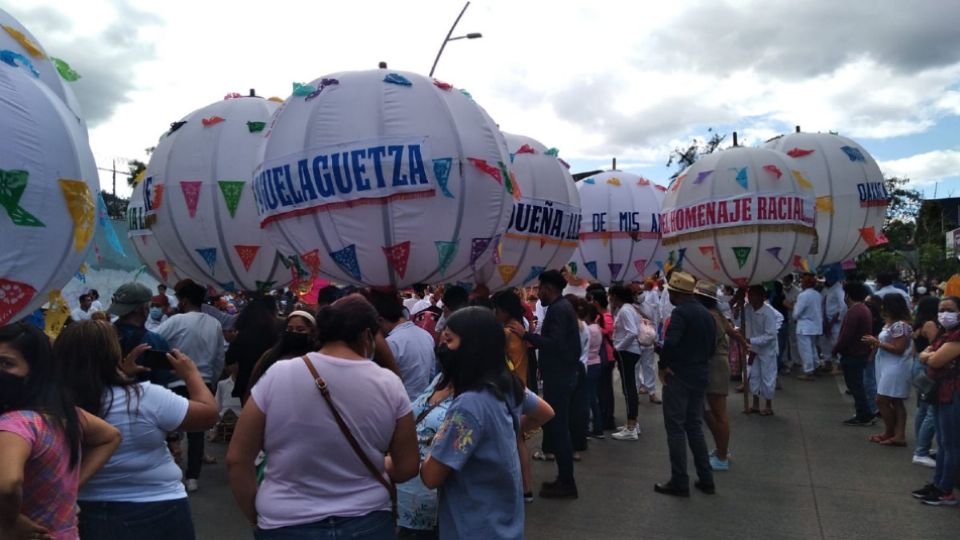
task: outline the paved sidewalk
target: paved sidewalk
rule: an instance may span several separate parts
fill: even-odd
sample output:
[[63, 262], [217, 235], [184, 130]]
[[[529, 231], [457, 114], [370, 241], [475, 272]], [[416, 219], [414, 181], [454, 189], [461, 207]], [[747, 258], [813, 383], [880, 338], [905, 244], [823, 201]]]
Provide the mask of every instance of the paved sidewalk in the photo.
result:
[[[911, 498], [909, 492], [927, 482], [933, 470], [911, 465], [912, 448], [885, 448], [867, 441], [867, 437], [881, 428], [842, 427], [841, 421], [852, 415], [852, 400], [843, 394], [841, 379], [827, 376], [809, 384], [786, 377], [774, 403], [776, 416], [741, 415], [742, 395], [732, 393], [728, 401], [732, 420], [732, 471], [716, 473], [717, 495], [709, 497], [694, 490], [690, 499], [676, 499], [653, 493], [653, 483], [668, 479], [669, 463], [660, 407], [641, 399], [640, 422], [643, 433], [638, 442], [592, 441], [576, 471], [581, 498], [574, 501], [537, 500], [526, 506], [526, 538], [536, 539], [642, 538], [647, 539], [783, 538], [788, 539], [960, 539], [960, 509], [925, 507]], [[190, 497], [199, 539], [208, 540], [252, 538], [227, 489], [223, 464], [205, 467], [199, 492]], [[533, 462], [535, 481], [551, 480], [556, 470], [553, 463]], [[223, 445], [211, 445], [213, 454], [223, 455]]]

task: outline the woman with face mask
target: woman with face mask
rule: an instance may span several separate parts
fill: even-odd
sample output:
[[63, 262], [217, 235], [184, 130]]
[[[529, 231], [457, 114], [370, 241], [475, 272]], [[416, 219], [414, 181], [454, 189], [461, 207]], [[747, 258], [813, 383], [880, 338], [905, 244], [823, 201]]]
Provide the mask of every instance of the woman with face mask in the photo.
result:
[[523, 539], [524, 515], [521, 474], [517, 450], [517, 437], [521, 429], [521, 415], [527, 396], [519, 380], [510, 371], [504, 359], [505, 337], [501, 325], [490, 310], [478, 307], [460, 309], [450, 317], [442, 334], [439, 357], [455, 388], [453, 400], [442, 424], [433, 439], [432, 448], [422, 466], [420, 475], [425, 487], [433, 489], [443, 486], [438, 509], [440, 538], [474, 538]]
[[75, 407], [68, 391], [60, 385], [49, 340], [41, 330], [23, 323], [14, 323], [0, 328], [0, 538], [29, 538], [63, 540], [76, 540], [78, 536], [76, 504], [78, 488], [106, 463], [121, 442], [120, 432], [102, 420]]
[[960, 472], [960, 299], [952, 296], [940, 300], [938, 322], [944, 329], [944, 333], [919, 355], [919, 361], [927, 367], [927, 375], [937, 383], [931, 394], [935, 395], [932, 405], [937, 422], [936, 433], [938, 448], [935, 473], [932, 482], [913, 492], [913, 496], [925, 504], [939, 506], [956, 506], [958, 501], [954, 492]]
[[[230, 485], [242, 513], [256, 529], [254, 535], [258, 539], [349, 537], [378, 539], [396, 537], [391, 511], [396, 497], [393, 483], [406, 481], [417, 474], [419, 458], [410, 401], [399, 377], [369, 360], [374, 356], [379, 325], [377, 311], [360, 295], [350, 295], [320, 310], [316, 317], [317, 329], [324, 340], [319, 350], [298, 358], [276, 362], [253, 387], [236, 427], [227, 455]], [[270, 454], [263, 483], [258, 488], [254, 463], [261, 449]]]
[[248, 386], [248, 390], [254, 386], [268, 369], [278, 361], [302, 356], [317, 349], [317, 338], [316, 319], [312, 313], [302, 310], [292, 311], [287, 317], [285, 326], [276, 343], [261, 356], [253, 368]]
[[246, 305], [234, 324], [236, 335], [225, 354], [225, 365], [236, 365], [237, 373], [233, 396], [245, 401], [249, 392], [251, 375], [255, 365], [264, 353], [274, 346], [279, 336], [279, 321], [277, 317], [277, 302], [272, 296], [266, 296], [254, 299]]

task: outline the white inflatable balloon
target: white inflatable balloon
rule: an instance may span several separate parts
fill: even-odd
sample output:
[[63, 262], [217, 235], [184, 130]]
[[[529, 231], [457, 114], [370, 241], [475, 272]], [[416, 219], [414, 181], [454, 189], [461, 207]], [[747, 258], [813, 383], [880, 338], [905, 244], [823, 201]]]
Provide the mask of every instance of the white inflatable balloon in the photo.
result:
[[566, 166], [558, 157], [555, 149], [549, 149], [539, 142], [529, 137], [504, 133], [511, 154], [512, 166], [521, 195], [519, 200], [515, 200], [508, 228], [499, 241], [495, 241], [493, 258], [475, 273], [475, 281], [486, 286], [491, 292], [525, 285], [538, 277], [545, 269], [557, 269], [566, 264], [578, 244], [580, 221], [580, 196], [573, 179]]
[[77, 99], [64, 76], [74, 80], [80, 77], [62, 60], [50, 57], [40, 43], [27, 29], [8, 13], [0, 8], [0, 61], [13, 66], [18, 66], [43, 83], [60, 98], [71, 112], [76, 122], [80, 124], [86, 137], [86, 125]]
[[506, 230], [514, 196], [519, 198], [505, 142], [494, 121], [470, 97], [446, 84], [413, 73], [373, 70], [332, 74], [295, 88], [294, 94], [284, 103], [268, 132], [263, 162], [256, 172], [255, 189], [261, 220], [287, 255], [314, 262], [312, 269], [335, 281], [372, 286], [401, 288], [418, 283], [466, 281], [492, 257], [494, 240]]
[[734, 147], [702, 157], [679, 176], [668, 188], [663, 205], [661, 224], [664, 246], [676, 252], [676, 265], [698, 277], [733, 286], [747, 286], [775, 279], [790, 271], [810, 269], [808, 256], [815, 241], [814, 199], [812, 186], [793, 158], [773, 150], [744, 147]]
[[885, 188], [883, 175], [877, 163], [863, 147], [848, 138], [828, 133], [791, 133], [768, 141], [765, 147], [785, 153], [795, 158], [798, 168], [812, 184], [816, 202], [818, 243], [816, 253], [810, 256], [815, 267], [820, 267], [852, 260], [869, 247], [883, 243], [882, 229], [890, 196]]
[[147, 224], [167, 257], [167, 261], [179, 274], [219, 291], [261, 291], [284, 286], [292, 280], [291, 274], [277, 256], [277, 249], [258, 224], [252, 188], [253, 172], [264, 141], [263, 132], [279, 105], [271, 101], [255, 97], [229, 97], [191, 113], [178, 122], [162, 137], [150, 160], [143, 182]]
[[627, 283], [638, 280], [658, 270], [655, 257], [660, 245], [659, 215], [664, 188], [645, 178], [624, 171], [614, 170], [597, 174], [578, 182], [582, 212], [579, 247], [571, 261], [571, 269], [580, 277], [596, 281], [608, 286], [620, 282]]
[[143, 182], [135, 185], [128, 205], [126, 214], [128, 225], [128, 237], [138, 258], [143, 264], [149, 274], [172, 289], [175, 284], [182, 279], [174, 266], [168, 262], [168, 258], [155, 238], [153, 232], [146, 225], [146, 212], [143, 195]]
[[48, 293], [65, 285], [81, 266], [86, 258], [95, 232], [98, 177], [95, 163], [84, 132], [60, 98], [23, 69], [0, 63], [0, 247], [0, 324], [5, 324], [30, 313], [48, 300]]

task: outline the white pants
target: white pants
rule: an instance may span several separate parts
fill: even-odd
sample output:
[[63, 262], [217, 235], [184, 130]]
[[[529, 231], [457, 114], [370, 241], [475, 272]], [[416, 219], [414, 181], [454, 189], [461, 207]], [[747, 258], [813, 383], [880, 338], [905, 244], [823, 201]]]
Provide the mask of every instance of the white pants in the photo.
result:
[[832, 353], [833, 348], [839, 335], [840, 327], [840, 323], [837, 323], [832, 326], [830, 336], [825, 335], [821, 336], [820, 345], [823, 358], [828, 361], [839, 361], [839, 359], [834, 357]]
[[796, 338], [797, 342], [798, 351], [802, 364], [803, 370], [805, 374], [812, 374], [818, 366], [817, 342], [821, 336], [817, 335], [807, 335], [797, 334]]
[[653, 395], [656, 391], [657, 373], [654, 358], [654, 346], [645, 347], [641, 346], [640, 358], [636, 372], [636, 383], [638, 389], [643, 388], [647, 390], [648, 394]]
[[797, 365], [802, 365], [797, 343], [796, 322], [792, 320], [789, 320], [788, 333], [788, 347], [789, 361], [786, 362], [788, 366]]
[[776, 351], [772, 351], [762, 354], [758, 354], [749, 369], [749, 386], [751, 394], [770, 400], [774, 398], [777, 374], [777, 356]]

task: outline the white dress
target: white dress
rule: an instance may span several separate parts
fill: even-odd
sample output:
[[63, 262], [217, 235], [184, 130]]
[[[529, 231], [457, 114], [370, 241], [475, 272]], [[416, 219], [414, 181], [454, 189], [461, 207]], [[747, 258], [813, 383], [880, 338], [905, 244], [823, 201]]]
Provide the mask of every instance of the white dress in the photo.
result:
[[[893, 398], [905, 399], [910, 397], [912, 357], [913, 358], [912, 344], [909, 344], [902, 354], [898, 355], [880, 348], [877, 349], [875, 364], [877, 383], [877, 394]], [[907, 322], [899, 321], [884, 327], [879, 336], [879, 340], [883, 343], [891, 343], [895, 338], [912, 335], [912, 328]]]

